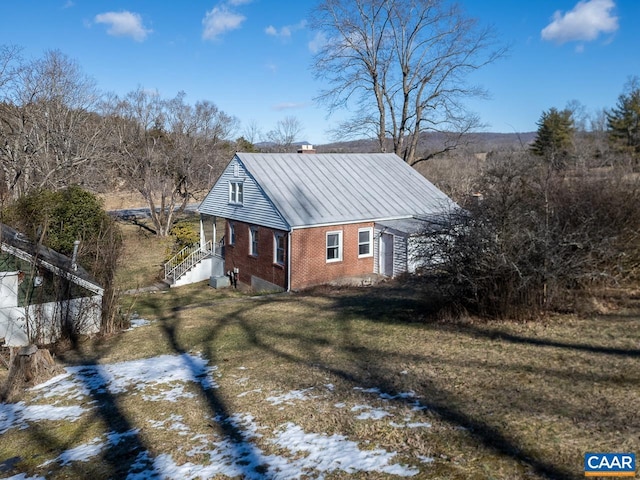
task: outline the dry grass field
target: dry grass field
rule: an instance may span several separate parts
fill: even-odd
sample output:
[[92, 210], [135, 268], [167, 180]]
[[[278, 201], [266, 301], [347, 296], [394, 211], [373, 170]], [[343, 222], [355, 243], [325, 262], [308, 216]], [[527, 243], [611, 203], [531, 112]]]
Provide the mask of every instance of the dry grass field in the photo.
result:
[[[124, 371], [143, 358], [159, 364], [164, 356], [191, 355], [212, 367], [213, 390], [196, 384], [112, 380], [109, 389], [94, 387], [85, 376], [84, 394], [56, 396], [55, 389], [28, 391], [23, 400], [26, 406], [84, 407], [76, 420], [26, 420], [2, 432], [0, 460], [17, 458], [16, 471], [53, 478], [123, 477], [134, 471], [136, 458], [125, 458], [117, 445], [83, 461], [63, 461], [76, 449], [101, 441], [114, 432], [129, 432], [135, 451], [156, 459], [151, 468], [169, 478], [181, 478], [187, 464], [195, 479], [216, 461], [239, 468], [245, 478], [256, 478], [255, 466], [277, 478], [275, 466], [293, 462], [311, 455], [275, 441], [295, 426], [307, 435], [349, 439], [363, 452], [393, 452], [393, 462], [372, 471], [330, 469], [326, 478], [396, 478], [389, 466], [400, 465], [414, 478], [581, 478], [583, 454], [589, 451], [640, 451], [640, 322], [637, 293], [627, 299], [628, 307], [588, 318], [560, 316], [533, 323], [460, 321], [444, 322], [426, 317], [420, 292], [398, 284], [360, 289], [321, 289], [303, 294], [252, 297], [229, 291], [218, 294], [202, 284], [137, 297], [135, 311], [152, 323], [109, 339], [85, 344], [82, 352], [64, 355], [65, 365], [97, 365]], [[237, 462], [217, 450], [225, 437], [234, 438], [259, 452], [260, 464]], [[318, 478], [323, 464], [310, 462], [303, 478]], [[175, 401], [169, 400], [171, 392], [184, 389]], [[171, 469], [156, 461], [171, 458]], [[329, 448], [323, 455], [337, 455]]]
[[[583, 453], [595, 451], [640, 452], [640, 291], [616, 291], [596, 315], [555, 315], [527, 323], [481, 321], [473, 318], [451, 320], [432, 315], [428, 296], [421, 285], [391, 282], [366, 288], [319, 288], [303, 293], [257, 296], [236, 290], [215, 291], [204, 284], [122, 298], [123, 310], [135, 312], [144, 325], [109, 338], [86, 341], [78, 352], [67, 352], [58, 358], [67, 369], [66, 376], [25, 394], [19, 403], [0, 405], [0, 478], [279, 478], [562, 479], [583, 478]], [[139, 227], [124, 225], [127, 246], [119, 281], [122, 286], [141, 286], [156, 275], [162, 244]]]

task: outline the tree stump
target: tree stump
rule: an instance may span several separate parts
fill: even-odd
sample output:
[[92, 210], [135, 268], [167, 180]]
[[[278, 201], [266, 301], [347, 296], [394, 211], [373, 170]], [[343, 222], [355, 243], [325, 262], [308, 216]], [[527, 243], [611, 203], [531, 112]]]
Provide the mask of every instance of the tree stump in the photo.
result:
[[0, 390], [0, 401], [9, 401], [25, 389], [47, 380], [62, 372], [62, 368], [58, 366], [48, 350], [44, 349], [40, 349], [34, 345], [30, 345], [25, 347], [15, 347], [10, 349], [9, 372], [5, 384]]

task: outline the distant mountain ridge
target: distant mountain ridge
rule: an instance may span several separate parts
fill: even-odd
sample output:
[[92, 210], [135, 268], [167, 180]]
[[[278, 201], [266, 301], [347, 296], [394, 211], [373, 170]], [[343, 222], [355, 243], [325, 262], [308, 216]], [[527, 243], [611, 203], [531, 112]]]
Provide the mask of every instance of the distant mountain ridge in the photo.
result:
[[[460, 149], [464, 149], [471, 153], [484, 153], [492, 151], [517, 150], [526, 149], [536, 138], [538, 132], [522, 132], [506, 133], [484, 132], [476, 132], [463, 135], [458, 144]], [[318, 153], [370, 153], [378, 151], [377, 141], [370, 139], [360, 139], [324, 144], [313, 144]], [[448, 134], [442, 133], [427, 132], [422, 134], [421, 143], [422, 148], [430, 150], [436, 150], [445, 146]], [[294, 143], [298, 146], [310, 143], [307, 141]]]

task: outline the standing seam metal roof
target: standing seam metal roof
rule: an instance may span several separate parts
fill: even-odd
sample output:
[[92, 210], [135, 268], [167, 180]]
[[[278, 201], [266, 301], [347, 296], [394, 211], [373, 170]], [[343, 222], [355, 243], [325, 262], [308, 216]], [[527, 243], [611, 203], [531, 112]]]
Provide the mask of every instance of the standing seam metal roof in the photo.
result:
[[395, 154], [281, 154], [236, 153], [237, 157], [257, 182], [289, 224], [294, 227], [395, 218], [436, 215], [456, 206], [452, 200], [414, 169]]

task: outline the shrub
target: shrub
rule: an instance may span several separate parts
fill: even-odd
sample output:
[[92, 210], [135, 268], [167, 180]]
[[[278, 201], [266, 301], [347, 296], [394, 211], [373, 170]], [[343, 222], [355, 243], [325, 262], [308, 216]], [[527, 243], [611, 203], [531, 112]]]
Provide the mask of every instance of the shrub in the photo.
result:
[[179, 250], [185, 247], [194, 245], [199, 243], [200, 239], [200, 232], [193, 223], [187, 220], [180, 220], [171, 228], [170, 233], [175, 239], [176, 244]]
[[518, 318], [535, 316], [550, 309], [565, 309], [575, 292], [637, 279], [640, 265], [640, 191], [638, 180], [613, 170], [607, 177], [592, 177], [587, 174], [566, 175], [534, 159], [495, 159], [482, 177], [483, 201], [465, 211], [453, 212], [442, 230], [425, 234], [421, 256], [442, 259], [431, 271], [437, 270], [439, 286], [451, 305], [485, 316]]

